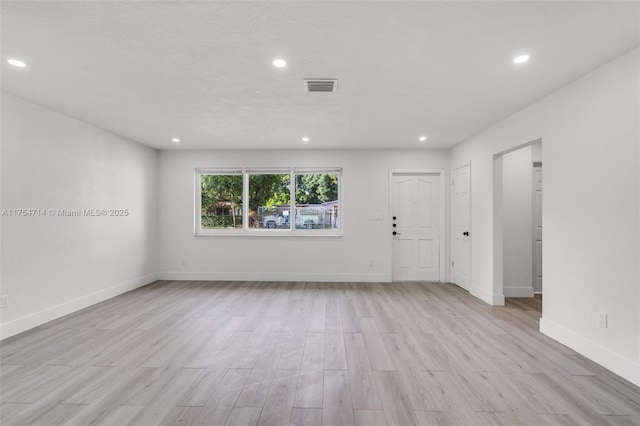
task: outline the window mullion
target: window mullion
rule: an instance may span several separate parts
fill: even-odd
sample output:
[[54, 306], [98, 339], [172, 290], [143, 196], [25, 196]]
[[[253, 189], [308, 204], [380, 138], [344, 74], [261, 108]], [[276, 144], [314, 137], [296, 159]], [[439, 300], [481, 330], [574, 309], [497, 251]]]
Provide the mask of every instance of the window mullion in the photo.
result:
[[243, 231], [248, 231], [249, 229], [249, 174], [245, 171], [243, 171], [243, 214]]
[[296, 233], [295, 222], [295, 205], [296, 189], [295, 172], [291, 170], [290, 175], [290, 214], [289, 212], [290, 228], [292, 233]]

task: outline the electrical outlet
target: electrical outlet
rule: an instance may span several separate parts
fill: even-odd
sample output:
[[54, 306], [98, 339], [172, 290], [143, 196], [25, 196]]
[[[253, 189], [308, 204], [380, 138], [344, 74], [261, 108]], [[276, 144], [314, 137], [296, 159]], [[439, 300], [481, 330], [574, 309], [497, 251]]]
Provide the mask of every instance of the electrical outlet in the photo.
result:
[[598, 317], [598, 326], [602, 328], [607, 328], [608, 326], [608, 317], [607, 313], [603, 312], [599, 312]]
[[6, 308], [8, 305], [8, 295], [1, 295], [0, 298], [0, 308]]

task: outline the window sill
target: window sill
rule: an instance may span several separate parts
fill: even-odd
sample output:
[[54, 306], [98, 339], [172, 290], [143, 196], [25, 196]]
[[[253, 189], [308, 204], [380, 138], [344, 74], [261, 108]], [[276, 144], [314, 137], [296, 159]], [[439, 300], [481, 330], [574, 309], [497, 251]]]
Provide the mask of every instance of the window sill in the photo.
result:
[[312, 230], [302, 231], [304, 230], [294, 231], [279, 231], [254, 229], [256, 230], [216, 230], [198, 231], [194, 233], [194, 237], [260, 237], [284, 237], [288, 238], [309, 237], [343, 237], [343, 233], [341, 230], [337, 231], [324, 231], [320, 230], [316, 231]]

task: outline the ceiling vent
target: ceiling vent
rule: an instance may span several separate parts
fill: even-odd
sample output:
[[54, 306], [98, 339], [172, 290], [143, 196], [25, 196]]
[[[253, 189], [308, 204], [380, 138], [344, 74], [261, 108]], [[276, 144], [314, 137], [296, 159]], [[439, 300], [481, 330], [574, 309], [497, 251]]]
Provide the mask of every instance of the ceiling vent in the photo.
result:
[[306, 92], [318, 92], [331, 93], [337, 91], [337, 87], [338, 79], [304, 79], [305, 87]]

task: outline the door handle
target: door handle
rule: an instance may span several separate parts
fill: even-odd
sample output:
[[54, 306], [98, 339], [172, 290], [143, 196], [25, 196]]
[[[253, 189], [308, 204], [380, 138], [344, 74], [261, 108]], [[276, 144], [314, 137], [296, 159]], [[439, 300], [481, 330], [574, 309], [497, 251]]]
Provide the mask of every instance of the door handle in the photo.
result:
[[392, 234], [392, 235], [396, 236], [394, 235], [401, 235], [399, 232], [395, 231], [393, 231]]

